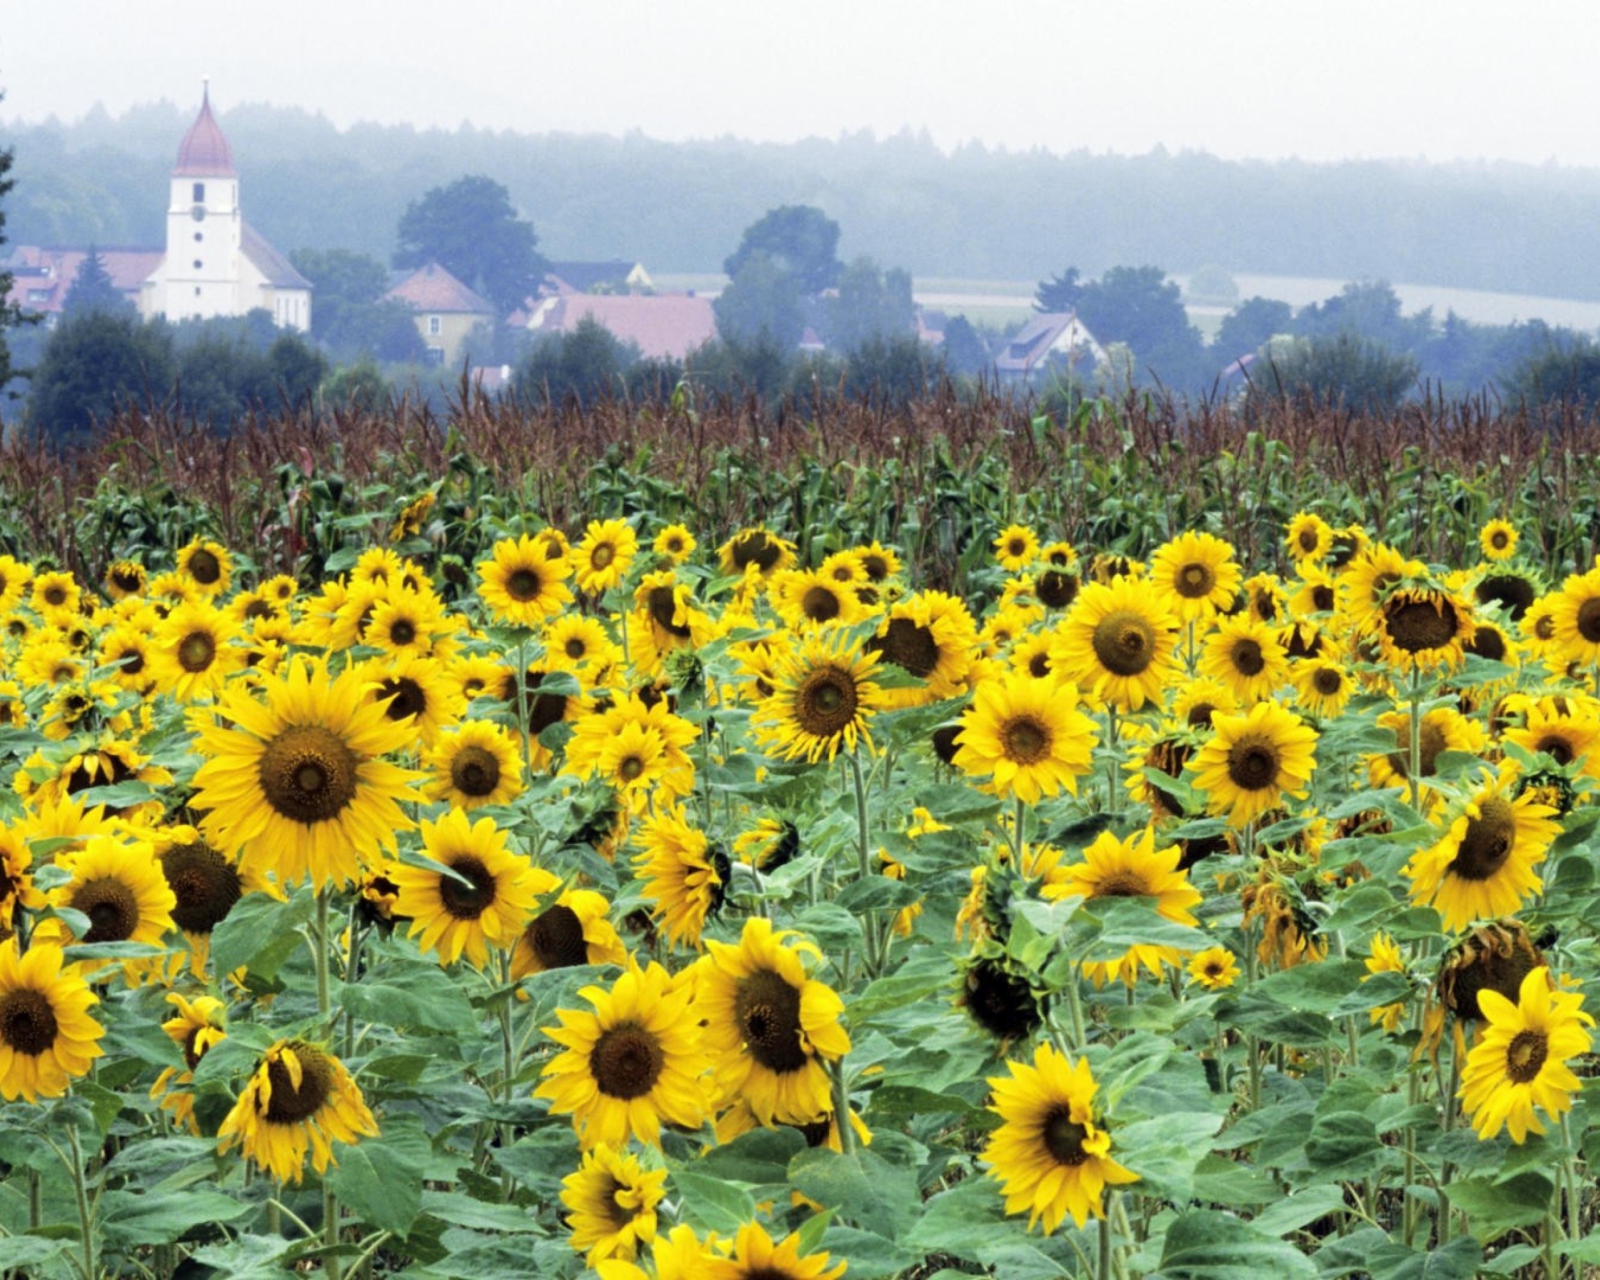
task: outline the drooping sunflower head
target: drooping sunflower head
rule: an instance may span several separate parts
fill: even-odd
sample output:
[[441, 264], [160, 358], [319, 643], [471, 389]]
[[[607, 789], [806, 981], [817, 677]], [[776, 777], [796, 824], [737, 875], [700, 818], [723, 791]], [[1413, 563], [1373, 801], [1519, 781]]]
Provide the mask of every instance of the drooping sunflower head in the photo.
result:
[[1498, 607], [1511, 622], [1520, 622], [1532, 607], [1541, 594], [1538, 583], [1528, 574], [1510, 566], [1498, 566], [1478, 579], [1473, 588], [1474, 598], [1478, 604], [1487, 607]]
[[568, 1210], [569, 1244], [592, 1268], [604, 1260], [615, 1259], [631, 1262], [637, 1257], [641, 1245], [655, 1240], [657, 1225], [656, 1206], [665, 1198], [666, 1169], [647, 1171], [636, 1156], [601, 1143], [583, 1153], [579, 1169], [563, 1179], [561, 1201]]
[[884, 705], [883, 693], [872, 677], [879, 659], [843, 634], [807, 637], [794, 650], [780, 655], [773, 694], [764, 699], [757, 713], [758, 738], [775, 746], [786, 759], [832, 760], [839, 750], [854, 751], [859, 740], [871, 746], [870, 726], [873, 715]]
[[1031, 1036], [1042, 1024], [1040, 999], [1025, 976], [1014, 971], [1002, 956], [994, 957], [977, 954], [960, 963], [961, 983], [958, 1001], [978, 1027], [1004, 1045]]
[[162, 874], [174, 897], [171, 918], [177, 927], [196, 937], [207, 937], [223, 921], [250, 886], [240, 868], [208, 844], [193, 827], [179, 827], [165, 830], [158, 835], [156, 857]]
[[768, 578], [773, 572], [793, 566], [795, 559], [793, 544], [760, 526], [738, 530], [719, 550], [722, 572], [733, 575], [745, 575], [753, 570], [759, 578]]
[[231, 1111], [218, 1129], [220, 1153], [241, 1145], [245, 1157], [283, 1182], [300, 1182], [308, 1150], [317, 1173], [323, 1173], [333, 1161], [331, 1141], [353, 1144], [362, 1136], [378, 1136], [378, 1127], [353, 1078], [340, 1060], [320, 1046], [301, 1039], [279, 1039], [264, 1053]]
[[1526, 975], [1545, 963], [1543, 955], [1524, 924], [1513, 916], [1476, 925], [1449, 948], [1440, 964], [1435, 989], [1444, 1007], [1463, 1020], [1477, 1020], [1483, 1017], [1479, 1002], [1479, 993], [1486, 990], [1495, 992], [1509, 1000], [1514, 1000]]
[[733, 848], [735, 856], [748, 865], [763, 873], [774, 871], [794, 860], [801, 852], [801, 841], [798, 826], [787, 818], [763, 817], [750, 829], [735, 838]]
[[699, 947], [706, 916], [720, 906], [731, 879], [731, 864], [725, 852], [710, 842], [703, 831], [689, 824], [681, 808], [675, 807], [654, 813], [641, 825], [642, 850], [635, 860], [636, 873], [643, 881], [642, 895], [672, 943]]

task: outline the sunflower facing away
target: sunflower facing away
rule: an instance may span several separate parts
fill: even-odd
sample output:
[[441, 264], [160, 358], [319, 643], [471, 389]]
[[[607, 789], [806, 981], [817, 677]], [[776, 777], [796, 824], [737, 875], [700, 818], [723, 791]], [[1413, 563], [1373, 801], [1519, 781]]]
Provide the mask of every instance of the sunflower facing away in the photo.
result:
[[832, 760], [840, 749], [854, 751], [859, 740], [871, 746], [869, 727], [872, 716], [885, 704], [882, 692], [872, 678], [879, 659], [839, 634], [823, 638], [811, 636], [801, 642], [798, 651], [780, 656], [773, 693], [760, 704], [756, 719], [759, 739], [776, 747], [784, 759]]
[[1076, 778], [1090, 771], [1095, 723], [1078, 709], [1074, 687], [1014, 674], [979, 682], [971, 705], [963, 716], [955, 764], [973, 777], [990, 777], [994, 792], [1032, 804], [1063, 789], [1076, 794]]
[[218, 1129], [218, 1153], [240, 1146], [244, 1156], [282, 1182], [300, 1182], [308, 1149], [315, 1169], [320, 1175], [334, 1162], [331, 1141], [354, 1145], [360, 1136], [377, 1137], [379, 1128], [357, 1085], [341, 1062], [318, 1046], [296, 1039], [279, 1039], [264, 1053], [231, 1111]]
[[1283, 795], [1302, 796], [1316, 764], [1314, 756], [1317, 733], [1270, 698], [1258, 703], [1246, 713], [1235, 715], [1218, 714], [1213, 717], [1213, 736], [1192, 759], [1198, 785], [1207, 792], [1209, 812], [1226, 815], [1233, 826], [1241, 827], [1280, 803]]
[[1047, 1043], [1036, 1047], [1033, 1065], [1008, 1061], [1009, 1076], [988, 1078], [996, 1104], [991, 1108], [1004, 1122], [990, 1137], [983, 1152], [992, 1176], [999, 1180], [1007, 1214], [1029, 1213], [1029, 1229], [1042, 1220], [1044, 1232], [1051, 1235], [1069, 1213], [1080, 1229], [1091, 1215], [1104, 1218], [1103, 1191], [1106, 1186], [1133, 1183], [1138, 1177], [1110, 1158], [1111, 1135], [1095, 1123], [1093, 1107], [1096, 1085], [1086, 1059], [1069, 1060]]
[[376, 860], [380, 850], [394, 851], [396, 833], [413, 825], [400, 806], [414, 797], [409, 786], [415, 774], [379, 758], [410, 746], [414, 736], [408, 724], [389, 720], [382, 705], [369, 698], [369, 686], [355, 669], [333, 677], [325, 665], [302, 658], [295, 659], [284, 674], [263, 680], [264, 705], [244, 690], [226, 689], [217, 702], [221, 720], [198, 727], [198, 746], [207, 759], [195, 775], [194, 807], [207, 811], [201, 826], [213, 846], [274, 874], [280, 885], [296, 884], [309, 876], [317, 886], [346, 884], [356, 880], [362, 859]]
[[78, 964], [65, 964], [60, 947], [37, 941], [19, 957], [15, 938], [0, 944], [0, 1095], [8, 1102], [21, 1097], [31, 1103], [65, 1094], [72, 1078], [87, 1075], [95, 1058], [101, 1056], [102, 1026], [87, 1014], [97, 999], [80, 975]]
[[1534, 1110], [1535, 1106], [1554, 1118], [1571, 1110], [1572, 1096], [1583, 1084], [1566, 1065], [1569, 1058], [1591, 1051], [1593, 1018], [1582, 1010], [1582, 995], [1552, 989], [1548, 969], [1542, 966], [1530, 971], [1521, 983], [1516, 1005], [1494, 990], [1480, 991], [1478, 1001], [1487, 1022], [1481, 1040], [1469, 1053], [1462, 1074], [1460, 1095], [1480, 1139], [1489, 1140], [1507, 1127], [1514, 1143], [1522, 1144], [1529, 1132], [1542, 1135], [1546, 1129]]
[[571, 574], [571, 564], [558, 548], [545, 539], [535, 539], [525, 534], [516, 539], [504, 539], [494, 544], [491, 558], [477, 564], [480, 598], [497, 621], [522, 626], [536, 626], [572, 602], [572, 594], [566, 583]]
[[691, 985], [653, 962], [643, 969], [629, 968], [608, 990], [593, 985], [579, 991], [594, 1012], [557, 1009], [560, 1025], [542, 1030], [565, 1049], [546, 1065], [534, 1096], [549, 1099], [553, 1113], [572, 1115], [580, 1146], [587, 1150], [601, 1142], [620, 1150], [631, 1135], [647, 1145], [658, 1146], [662, 1121], [697, 1130], [706, 1116], [703, 1076], [706, 1068], [697, 1016], [690, 1013]]
[[665, 1198], [666, 1169], [647, 1171], [636, 1156], [601, 1143], [583, 1153], [579, 1169], [562, 1180], [561, 1202], [568, 1209], [569, 1243], [576, 1252], [585, 1254], [585, 1263], [591, 1268], [604, 1259], [635, 1260], [641, 1245], [655, 1240], [657, 1225], [656, 1206]]
[[178, 1047], [185, 1064], [183, 1068], [167, 1067], [160, 1073], [149, 1095], [160, 1100], [161, 1107], [171, 1113], [175, 1121], [197, 1136], [200, 1129], [193, 1116], [194, 1095], [186, 1086], [193, 1084], [193, 1072], [206, 1052], [226, 1038], [226, 1008], [221, 1001], [209, 996], [197, 996], [192, 1001], [173, 991], [165, 998], [178, 1009], [177, 1014], [162, 1024], [162, 1029]]
[[710, 843], [705, 833], [689, 825], [680, 806], [675, 806], [652, 816], [641, 826], [642, 851], [634, 859], [636, 877], [643, 881], [642, 894], [672, 944], [699, 947], [706, 916], [721, 905], [732, 875], [728, 856]]
[[1108, 585], [1097, 582], [1086, 585], [1057, 631], [1057, 647], [1053, 654], [1054, 669], [1076, 681], [1079, 687], [1098, 696], [1120, 709], [1136, 711], [1147, 701], [1160, 701], [1162, 689], [1175, 675], [1172, 658], [1176, 642], [1176, 620], [1148, 582], [1118, 576]]

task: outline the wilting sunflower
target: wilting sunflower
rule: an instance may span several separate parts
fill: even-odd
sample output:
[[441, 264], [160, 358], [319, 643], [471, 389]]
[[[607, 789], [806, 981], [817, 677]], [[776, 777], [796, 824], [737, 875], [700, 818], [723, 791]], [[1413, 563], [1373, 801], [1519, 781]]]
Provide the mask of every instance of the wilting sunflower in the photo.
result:
[[721, 568], [726, 575], [745, 575], [753, 570], [763, 580], [776, 571], [790, 567], [795, 561], [793, 544], [760, 526], [740, 529], [719, 550]]
[[523, 767], [514, 740], [504, 728], [487, 720], [470, 720], [442, 733], [424, 755], [423, 764], [430, 773], [423, 790], [429, 801], [445, 801], [463, 810], [508, 803], [523, 790]]
[[1224, 619], [1206, 640], [1198, 666], [1200, 672], [1226, 685], [1240, 702], [1247, 705], [1271, 695], [1286, 683], [1289, 672], [1287, 657], [1272, 628], [1257, 618], [1245, 614], [1238, 617]]
[[776, 1243], [759, 1223], [749, 1222], [740, 1227], [732, 1242], [730, 1256], [723, 1258], [711, 1255], [698, 1275], [707, 1280], [835, 1280], [845, 1274], [847, 1263], [832, 1264], [829, 1253], [803, 1253], [800, 1234], [791, 1234]]
[[1175, 676], [1172, 658], [1176, 642], [1177, 621], [1148, 582], [1119, 576], [1108, 585], [1097, 582], [1086, 585], [1057, 631], [1058, 645], [1054, 655], [1054, 667], [1081, 687], [1120, 709], [1136, 711], [1147, 701], [1160, 701], [1162, 688]]
[[1479, 544], [1485, 558], [1491, 561], [1498, 562], [1509, 560], [1515, 553], [1519, 537], [1517, 529], [1508, 521], [1501, 519], [1494, 519], [1485, 524], [1479, 533]]
[[1170, 610], [1182, 621], [1189, 622], [1208, 618], [1229, 607], [1236, 595], [1241, 578], [1233, 547], [1224, 540], [1208, 533], [1186, 532], [1159, 547], [1152, 559], [1149, 577], [1152, 586]]
[[238, 634], [237, 626], [221, 611], [204, 602], [194, 602], [176, 607], [156, 630], [148, 651], [151, 675], [158, 687], [185, 703], [213, 697], [230, 673], [243, 665], [245, 652], [234, 644]]
[[510, 949], [532, 911], [535, 898], [528, 860], [507, 848], [508, 834], [487, 817], [473, 823], [465, 811], [452, 808], [436, 821], [422, 823], [423, 851], [452, 874], [396, 862], [387, 873], [398, 889], [397, 913], [412, 920], [410, 932], [424, 952], [436, 951], [441, 964], [451, 964], [464, 955], [470, 965], [481, 970], [487, 965], [489, 948]]
[[992, 543], [997, 563], [1009, 573], [1021, 572], [1038, 556], [1040, 544], [1037, 536], [1028, 526], [1013, 524], [1000, 531]]
[[315, 1169], [320, 1175], [334, 1162], [331, 1141], [354, 1145], [361, 1136], [377, 1137], [379, 1128], [359, 1089], [341, 1061], [320, 1047], [299, 1039], [279, 1039], [264, 1053], [237, 1101], [218, 1129], [219, 1154], [239, 1145], [247, 1158], [282, 1182], [300, 1182], [308, 1149]]
[[531, 868], [528, 885], [537, 901], [553, 898], [523, 928], [513, 949], [510, 976], [514, 981], [533, 973], [574, 966], [613, 964], [623, 967], [627, 962], [627, 950], [609, 919], [610, 905], [602, 894], [590, 889], [563, 889], [561, 879], [543, 868]]
[[608, 990], [590, 985], [578, 993], [592, 1006], [593, 1013], [557, 1009], [560, 1026], [542, 1030], [565, 1049], [546, 1065], [534, 1096], [549, 1099], [553, 1113], [572, 1115], [580, 1146], [586, 1150], [602, 1142], [620, 1150], [631, 1135], [647, 1145], [658, 1146], [662, 1121], [697, 1130], [707, 1114], [703, 1077], [707, 1066], [701, 1043], [699, 1015], [690, 1011], [691, 985], [682, 975], [675, 979], [653, 961], [645, 969], [629, 968]]
[[37, 937], [64, 943], [134, 942], [161, 947], [165, 933], [173, 927], [172, 910], [177, 903], [148, 842], [126, 842], [108, 835], [93, 835], [78, 849], [58, 854], [56, 863], [72, 877], [48, 892], [50, 906], [78, 911], [88, 918], [89, 928], [81, 937], [74, 936], [60, 917], [53, 917], [40, 923]]
[[1291, 557], [1297, 562], [1316, 561], [1321, 560], [1333, 546], [1334, 532], [1325, 520], [1316, 514], [1300, 511], [1289, 521], [1286, 534], [1286, 544]]
[[988, 1078], [995, 1099], [992, 1109], [1004, 1121], [989, 1138], [983, 1154], [992, 1175], [1000, 1181], [1007, 1214], [1029, 1213], [1029, 1229], [1042, 1220], [1044, 1232], [1051, 1235], [1069, 1212], [1080, 1228], [1091, 1215], [1104, 1218], [1103, 1191], [1106, 1186], [1133, 1183], [1138, 1177], [1110, 1158], [1111, 1135], [1094, 1122], [1095, 1081], [1086, 1059], [1069, 1060], [1048, 1044], [1042, 1043], [1035, 1049], [1033, 1065], [1008, 1060], [1009, 1076]]
[[756, 714], [757, 737], [776, 747], [784, 759], [832, 760], [839, 750], [854, 751], [859, 739], [870, 748], [870, 719], [884, 704], [882, 692], [873, 679], [878, 658], [842, 634], [805, 637], [797, 651], [780, 655], [773, 694], [762, 702]]
[[1009, 673], [999, 678], [982, 681], [975, 690], [973, 703], [963, 715], [955, 764], [971, 777], [988, 777], [993, 791], [1003, 796], [1015, 796], [1029, 805], [1064, 789], [1076, 795], [1076, 778], [1089, 772], [1096, 730], [1093, 721], [1077, 709], [1077, 699], [1071, 684], [1056, 685]]
[[1380, 604], [1374, 626], [1386, 662], [1404, 671], [1452, 670], [1464, 661], [1464, 648], [1474, 637], [1474, 621], [1470, 604], [1443, 588], [1402, 586], [1391, 591]]
[[20, 1097], [31, 1103], [65, 1094], [72, 1078], [84, 1076], [103, 1051], [99, 1044], [104, 1028], [87, 1013], [98, 1000], [80, 975], [78, 964], [65, 964], [61, 947], [37, 939], [20, 957], [15, 938], [0, 944], [0, 1095], [8, 1102]]
[[1196, 953], [1188, 960], [1187, 971], [1191, 981], [1208, 990], [1219, 990], [1230, 986], [1236, 981], [1240, 974], [1234, 954], [1223, 946], [1213, 946]]
[[283, 674], [263, 678], [264, 705], [244, 691], [225, 690], [217, 703], [220, 720], [198, 726], [198, 743], [207, 760], [195, 774], [194, 807], [207, 811], [201, 825], [211, 843], [223, 852], [272, 871], [280, 885], [294, 885], [309, 876], [317, 886], [355, 881], [363, 858], [376, 861], [380, 849], [393, 851], [396, 833], [413, 825], [400, 806], [414, 797], [409, 787], [414, 774], [379, 758], [410, 745], [412, 732], [406, 723], [389, 721], [382, 706], [368, 698], [369, 686], [357, 670], [331, 676], [326, 665], [298, 656]]
[[1583, 1011], [1581, 994], [1552, 989], [1548, 970], [1541, 966], [1523, 978], [1516, 1005], [1495, 991], [1483, 990], [1478, 997], [1486, 1022], [1481, 1040], [1469, 1053], [1462, 1074], [1460, 1095], [1480, 1139], [1489, 1141], [1505, 1127], [1516, 1144], [1523, 1144], [1529, 1131], [1541, 1135], [1546, 1131], [1534, 1107], [1555, 1118], [1567, 1112], [1583, 1083], [1565, 1065], [1570, 1058], [1591, 1051], [1593, 1018]]
[[589, 521], [583, 538], [572, 552], [577, 586], [585, 593], [599, 595], [619, 584], [626, 574], [637, 551], [638, 541], [635, 531], [626, 521], [619, 519]]
[[1233, 715], [1217, 714], [1213, 719], [1213, 735], [1192, 760], [1197, 784], [1207, 793], [1209, 812], [1227, 815], [1232, 826], [1241, 827], [1280, 803], [1283, 795], [1302, 796], [1316, 764], [1314, 754], [1317, 732], [1270, 698], [1256, 704], [1248, 713]]
[[808, 1124], [831, 1106], [829, 1065], [850, 1052], [850, 1039], [838, 1020], [845, 1006], [831, 987], [808, 976], [805, 956], [819, 961], [821, 954], [813, 944], [791, 931], [775, 931], [764, 917], [747, 918], [738, 946], [709, 941], [710, 954], [699, 962], [694, 1009], [704, 1023], [704, 1046], [714, 1062], [718, 1087], [725, 1102], [742, 1097], [762, 1124]]
[[150, 1098], [159, 1099], [161, 1107], [171, 1113], [175, 1122], [198, 1137], [200, 1129], [193, 1116], [194, 1094], [186, 1086], [193, 1085], [193, 1072], [206, 1052], [226, 1038], [226, 1005], [211, 996], [196, 996], [192, 1002], [174, 991], [165, 998], [178, 1009], [177, 1015], [162, 1024], [162, 1029], [178, 1047], [185, 1064], [183, 1068], [167, 1067], [159, 1075], [150, 1092]]
[[576, 1252], [585, 1254], [585, 1264], [593, 1268], [604, 1259], [635, 1260], [641, 1245], [655, 1240], [657, 1225], [656, 1207], [665, 1197], [666, 1168], [648, 1172], [636, 1156], [602, 1143], [583, 1153], [579, 1169], [562, 1180], [561, 1202], [568, 1209], [569, 1243]]
[[1530, 971], [1546, 963], [1525, 925], [1514, 917], [1477, 925], [1451, 945], [1439, 967], [1435, 990], [1443, 1007], [1465, 1022], [1484, 1019], [1478, 996], [1485, 990], [1493, 991], [1510, 1001], [1517, 997], [1521, 983]]
[[681, 807], [673, 806], [647, 818], [641, 829], [642, 852], [634, 859], [635, 875], [643, 882], [641, 892], [672, 944], [699, 947], [706, 916], [722, 904], [732, 872], [727, 855], [710, 844], [704, 832], [687, 824]]
[[1314, 658], [1299, 660], [1292, 665], [1291, 674], [1297, 695], [1297, 703], [1306, 712], [1320, 719], [1334, 719], [1341, 713], [1354, 691], [1354, 684], [1347, 670], [1339, 662]]
[[491, 557], [476, 566], [479, 577], [478, 595], [497, 621], [513, 625], [536, 626], [571, 602], [573, 597], [566, 583], [571, 574], [571, 566], [565, 555], [546, 540], [525, 535], [515, 539], [504, 539], [495, 543]]
[[1415, 902], [1436, 907], [1449, 930], [1465, 928], [1470, 922], [1513, 914], [1526, 898], [1541, 892], [1541, 880], [1534, 868], [1546, 858], [1549, 846], [1559, 832], [1554, 809], [1539, 803], [1530, 791], [1514, 799], [1507, 793], [1511, 778], [1502, 777], [1479, 789], [1432, 847], [1418, 852], [1404, 870], [1411, 882], [1410, 895]]
[[[1148, 827], [1122, 840], [1103, 830], [1083, 852], [1084, 862], [1063, 867], [1060, 881], [1045, 885], [1041, 895], [1048, 901], [1073, 896], [1091, 899], [1122, 897], [1152, 897], [1158, 914], [1172, 922], [1193, 927], [1197, 921], [1190, 911], [1203, 897], [1190, 883], [1186, 873], [1178, 868], [1182, 853], [1176, 844], [1157, 850], [1152, 829]], [[1179, 966], [1183, 955], [1173, 947], [1136, 944], [1114, 961], [1083, 961], [1080, 968], [1098, 986], [1117, 977], [1130, 987], [1136, 981], [1141, 964], [1158, 977], [1164, 965]]]

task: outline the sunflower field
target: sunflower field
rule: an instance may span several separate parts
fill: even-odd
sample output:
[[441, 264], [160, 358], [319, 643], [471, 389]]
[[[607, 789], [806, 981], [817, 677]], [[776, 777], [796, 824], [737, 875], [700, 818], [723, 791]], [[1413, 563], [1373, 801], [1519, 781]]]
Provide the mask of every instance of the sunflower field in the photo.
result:
[[[1586, 1276], [1600, 1266], [1594, 1005], [1600, 972], [1600, 573], [1593, 460], [1554, 424], [1535, 440], [1465, 416], [1342, 440], [1340, 423], [1273, 436], [1212, 422], [1208, 457], [1147, 406], [1088, 405], [1072, 423], [1001, 415], [908, 445], [927, 420], [744, 424], [679, 403], [606, 426], [551, 420], [532, 445], [481, 405], [454, 424], [296, 426], [232, 441], [221, 463], [139, 443], [145, 423], [75, 473], [0, 507], [0, 977], [0, 1277], [583, 1277], [686, 1280], [1376, 1277]], [[1474, 470], [1444, 463], [1494, 431], [1502, 451]], [[12, 449], [0, 461], [13, 486], [44, 464]]]

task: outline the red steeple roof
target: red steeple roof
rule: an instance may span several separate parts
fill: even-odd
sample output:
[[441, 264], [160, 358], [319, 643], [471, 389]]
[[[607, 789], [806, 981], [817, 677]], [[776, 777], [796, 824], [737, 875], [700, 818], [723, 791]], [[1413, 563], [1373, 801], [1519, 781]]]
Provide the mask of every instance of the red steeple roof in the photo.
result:
[[198, 117], [186, 134], [180, 146], [174, 176], [189, 177], [237, 177], [228, 142], [211, 111], [207, 85]]

